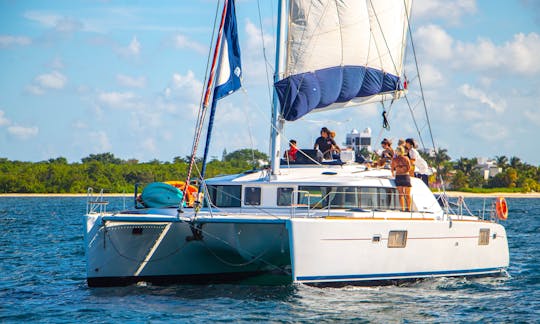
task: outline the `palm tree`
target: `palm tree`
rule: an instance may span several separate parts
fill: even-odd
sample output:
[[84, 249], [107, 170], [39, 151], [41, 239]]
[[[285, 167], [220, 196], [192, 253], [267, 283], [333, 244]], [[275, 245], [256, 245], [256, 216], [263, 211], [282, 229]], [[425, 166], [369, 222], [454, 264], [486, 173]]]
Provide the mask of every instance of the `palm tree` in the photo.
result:
[[506, 156], [502, 155], [503, 156], [497, 156], [495, 157], [496, 161], [498, 167], [502, 168], [503, 170], [506, 169], [508, 162], [508, 158]]
[[477, 164], [477, 158], [473, 158], [471, 159], [461, 157], [456, 163], [456, 168], [464, 173], [465, 176], [469, 177]]
[[520, 168], [523, 164], [519, 158], [515, 156], [513, 156], [510, 160], [510, 166], [515, 169], [517, 170], [521, 169]]

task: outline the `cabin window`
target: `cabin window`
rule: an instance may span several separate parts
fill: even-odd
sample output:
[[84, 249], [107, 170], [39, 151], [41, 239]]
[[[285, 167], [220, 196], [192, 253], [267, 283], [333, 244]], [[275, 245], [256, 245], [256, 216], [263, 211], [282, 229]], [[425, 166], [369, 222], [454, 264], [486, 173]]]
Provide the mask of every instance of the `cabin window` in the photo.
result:
[[[209, 185], [207, 194], [209, 199], [214, 206], [219, 207], [241, 207], [241, 186], [237, 185], [232, 186], [230, 185]], [[206, 207], [206, 201], [205, 204]]]
[[327, 193], [329, 192], [328, 187], [312, 186], [299, 186], [298, 193], [298, 204], [302, 206], [302, 205], [307, 206], [311, 208], [323, 208], [327, 206], [327, 199], [328, 201]]
[[277, 188], [277, 206], [291, 206], [292, 204], [293, 194], [294, 188], [290, 188], [286, 187], [287, 188]]
[[356, 209], [378, 209], [382, 210], [395, 209], [399, 209], [399, 202], [397, 192], [395, 188], [376, 187], [358, 187], [348, 186], [344, 187], [316, 186], [300, 186], [298, 194], [298, 204], [308, 205], [312, 208], [324, 208], [328, 207], [333, 208]]
[[261, 205], [261, 188], [259, 187], [245, 187], [244, 190], [244, 204], [247, 205], [252, 205], [257, 206]]
[[488, 229], [480, 229], [479, 236], [478, 245], [488, 245], [489, 243], [490, 231], [489, 227]]
[[387, 247], [390, 248], [403, 248], [406, 246], [407, 236], [407, 231], [390, 231], [389, 234], [388, 239], [388, 243]]

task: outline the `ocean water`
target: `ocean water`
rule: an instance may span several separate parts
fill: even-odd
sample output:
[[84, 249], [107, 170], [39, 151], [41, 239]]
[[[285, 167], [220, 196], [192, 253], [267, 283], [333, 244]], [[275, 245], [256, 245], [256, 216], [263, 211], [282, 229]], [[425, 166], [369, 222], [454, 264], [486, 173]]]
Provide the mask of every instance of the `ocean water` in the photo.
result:
[[[385, 323], [450, 322], [540, 322], [540, 199], [507, 199], [510, 208], [508, 221], [504, 223], [508, 233], [511, 258], [508, 277], [470, 279], [456, 278], [430, 279], [398, 286], [321, 288], [293, 284], [278, 286], [216, 285], [133, 286], [114, 288], [88, 288], [85, 281], [85, 268], [82, 227], [82, 217], [86, 209], [86, 198], [33, 197], [25, 198], [0, 197], [0, 323], [21, 322], [93, 322], [97, 323], [126, 322], [176, 322], [180, 323], [219, 322], [270, 322], [285, 323], [334, 322], [381, 322]], [[473, 198], [465, 200], [473, 210], [481, 209], [483, 199]], [[110, 210], [123, 208], [123, 198], [110, 198]]]

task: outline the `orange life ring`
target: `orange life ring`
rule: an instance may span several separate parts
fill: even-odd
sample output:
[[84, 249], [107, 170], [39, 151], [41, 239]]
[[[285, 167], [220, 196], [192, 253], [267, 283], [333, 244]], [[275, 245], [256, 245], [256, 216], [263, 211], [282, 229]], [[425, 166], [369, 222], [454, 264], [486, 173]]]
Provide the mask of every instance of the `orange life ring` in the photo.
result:
[[504, 197], [498, 197], [496, 200], [496, 205], [495, 203], [497, 217], [501, 220], [507, 220], [508, 216], [508, 206]]
[[[195, 201], [196, 195], [198, 191], [197, 187], [196, 187], [192, 185], [188, 185], [187, 188], [187, 198], [186, 196], [187, 201], [186, 202], [189, 207], [192, 207]], [[183, 181], [166, 181], [163, 183], [166, 183], [173, 186], [177, 188], [181, 191], [183, 192], [185, 188], [185, 182]]]

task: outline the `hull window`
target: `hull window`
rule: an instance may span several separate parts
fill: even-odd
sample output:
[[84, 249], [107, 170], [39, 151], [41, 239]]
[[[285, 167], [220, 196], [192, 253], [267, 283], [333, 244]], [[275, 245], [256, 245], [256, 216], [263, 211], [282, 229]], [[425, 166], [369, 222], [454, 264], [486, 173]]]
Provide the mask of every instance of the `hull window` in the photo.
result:
[[278, 188], [277, 191], [277, 206], [291, 206], [292, 204], [293, 194], [294, 188]]
[[479, 236], [478, 245], [487, 245], [489, 244], [490, 230], [491, 229], [480, 229]]
[[261, 203], [261, 188], [259, 187], [245, 187], [244, 190], [244, 204], [247, 205], [259, 206]]
[[241, 207], [241, 186], [237, 185], [232, 186], [230, 185], [208, 185], [208, 197], [213, 205], [217, 207]]
[[388, 248], [404, 248], [406, 247], [407, 235], [407, 231], [391, 231], [389, 232], [388, 241]]

